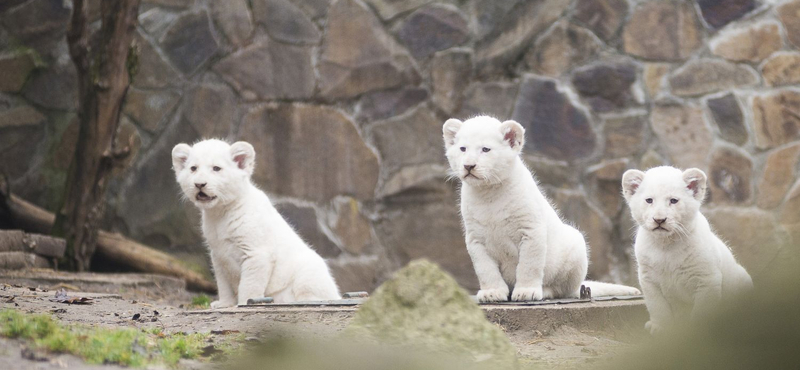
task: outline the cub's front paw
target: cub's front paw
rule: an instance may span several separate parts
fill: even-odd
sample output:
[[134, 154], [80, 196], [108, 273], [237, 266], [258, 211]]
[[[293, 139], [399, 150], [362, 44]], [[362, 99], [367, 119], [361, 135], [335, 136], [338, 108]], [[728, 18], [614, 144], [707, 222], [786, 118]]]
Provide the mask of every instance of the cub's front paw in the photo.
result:
[[651, 335], [657, 335], [662, 332], [663, 332], [663, 328], [658, 324], [654, 323], [652, 320], [645, 323], [645, 329], [649, 331]]
[[541, 286], [537, 287], [518, 287], [514, 288], [511, 299], [514, 301], [530, 301], [534, 300], [538, 301], [543, 299], [543, 290]]
[[508, 288], [505, 289], [486, 289], [478, 291], [477, 295], [478, 301], [482, 303], [508, 301]]
[[212, 301], [214, 302], [211, 302], [210, 307], [212, 309], [217, 309], [236, 306], [235, 305], [237, 304], [234, 302]]

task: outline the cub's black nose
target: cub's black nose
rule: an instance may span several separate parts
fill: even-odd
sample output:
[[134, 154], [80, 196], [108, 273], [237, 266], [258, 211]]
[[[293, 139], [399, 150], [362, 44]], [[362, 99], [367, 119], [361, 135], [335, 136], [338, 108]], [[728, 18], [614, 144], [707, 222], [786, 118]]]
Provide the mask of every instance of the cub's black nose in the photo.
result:
[[206, 186], [206, 183], [195, 183], [195, 186], [199, 189], [201, 189]]
[[665, 222], [666, 222], [667, 219], [666, 218], [660, 219], [654, 219], [656, 218], [652, 219], [659, 225], [660, 225]]
[[477, 165], [464, 165], [464, 168], [468, 171], [469, 171], [473, 170], [476, 166]]

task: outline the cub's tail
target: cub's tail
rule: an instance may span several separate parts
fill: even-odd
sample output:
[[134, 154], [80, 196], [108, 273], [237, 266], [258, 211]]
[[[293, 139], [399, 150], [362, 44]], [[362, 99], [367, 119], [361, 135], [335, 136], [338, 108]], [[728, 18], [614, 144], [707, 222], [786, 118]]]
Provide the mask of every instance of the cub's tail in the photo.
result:
[[591, 289], [591, 296], [595, 297], [602, 296], [618, 296], [641, 295], [641, 291], [636, 288], [622, 285], [592, 281], [587, 280], [583, 282], [584, 286]]

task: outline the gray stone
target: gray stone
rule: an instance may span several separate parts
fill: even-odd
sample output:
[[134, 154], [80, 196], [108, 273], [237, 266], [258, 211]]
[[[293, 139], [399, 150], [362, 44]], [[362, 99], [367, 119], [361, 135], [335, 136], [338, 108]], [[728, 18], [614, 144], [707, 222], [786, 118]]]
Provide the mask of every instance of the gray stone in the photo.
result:
[[320, 223], [318, 220], [315, 209], [311, 207], [303, 207], [288, 203], [281, 203], [274, 205], [283, 218], [293, 227], [300, 237], [314, 249], [318, 254], [324, 258], [329, 258], [338, 256], [342, 252], [320, 228]]
[[760, 23], [744, 28], [720, 32], [710, 43], [710, 48], [714, 54], [733, 61], [742, 62], [753, 62], [757, 63], [766, 58], [783, 47], [783, 41], [780, 32], [780, 26], [776, 23], [770, 22], [768, 23]]
[[379, 275], [381, 267], [377, 258], [373, 257], [372, 258], [350, 259], [338, 259], [326, 261], [331, 272], [341, 292], [365, 291], [370, 292], [374, 290], [379, 284]]
[[757, 95], [752, 98], [753, 128], [756, 146], [761, 149], [772, 148], [796, 140], [800, 137], [800, 111], [796, 108], [800, 106], [800, 92], [785, 90]]
[[36, 67], [36, 61], [33, 51], [24, 51], [26, 52], [8, 53], [0, 54], [0, 70], [4, 72], [0, 76], [0, 92], [17, 92], [21, 90], [25, 83], [29, 75]]
[[381, 160], [381, 169], [390, 176], [398, 171], [403, 167], [417, 165], [442, 163], [444, 156], [444, 150], [441, 141], [441, 127], [442, 123], [428, 108], [420, 107], [406, 114], [376, 123], [370, 127], [370, 139], [380, 154]]
[[401, 13], [418, 8], [423, 5], [434, 2], [434, 0], [406, 0], [402, 1], [390, 0], [364, 0], [375, 9], [382, 19], [386, 20], [391, 19]]
[[294, 44], [315, 44], [319, 42], [321, 36], [319, 31], [311, 19], [293, 3], [287, 0], [253, 0], [253, 15], [256, 22], [264, 26], [267, 32], [272, 38], [276, 40]]
[[784, 25], [788, 39], [795, 47], [800, 47], [800, 1], [794, 0], [777, 7], [777, 14], [779, 19]]
[[213, 34], [208, 13], [204, 10], [184, 14], [175, 20], [159, 41], [165, 53], [179, 70], [187, 75], [193, 74], [204, 64], [219, 51], [219, 45]]
[[710, 191], [709, 200], [714, 203], [729, 203], [738, 204], [747, 203], [751, 198], [751, 182], [753, 165], [752, 161], [746, 153], [730, 148], [722, 147], [713, 152], [710, 159], [709, 186]]
[[644, 149], [645, 139], [645, 129], [648, 124], [648, 115], [637, 114], [625, 116], [609, 117], [605, 119], [604, 127], [605, 143], [605, 156], [613, 158], [620, 157], [634, 156], [640, 153]]
[[144, 30], [155, 39], [161, 39], [174, 20], [178, 17], [177, 13], [158, 7], [154, 7], [140, 14], [138, 18], [139, 23]]
[[28, 0], [7, 0], [1, 3], [0, 4], [0, 13], [2, 13], [27, 1]]
[[794, 225], [796, 228], [800, 222], [800, 180], [793, 185], [788, 194], [780, 213], [780, 220], [783, 225]]
[[483, 114], [493, 116], [501, 119], [505, 119], [511, 116], [519, 87], [518, 83], [494, 82], [479, 82], [471, 85], [464, 94], [465, 95], [459, 111], [456, 116], [462, 119], [467, 119], [471, 117]]
[[728, 89], [756, 85], [759, 80], [758, 75], [751, 67], [747, 66], [734, 64], [726, 61], [713, 59], [698, 59], [689, 62], [674, 72], [668, 79], [673, 93], [680, 96], [697, 96]]
[[472, 23], [475, 30], [475, 39], [482, 39], [491, 33], [501, 25], [521, 0], [494, 0], [492, 1], [476, 1], [470, 2], [472, 18]]
[[161, 91], [152, 91], [140, 90], [132, 87], [128, 90], [123, 107], [123, 113], [127, 115], [141, 127], [146, 130], [152, 133], [159, 131], [163, 126], [166, 120], [165, 118], [171, 113], [177, 104], [180, 97], [178, 93], [169, 90]]
[[357, 255], [365, 252], [373, 244], [372, 230], [370, 222], [361, 212], [361, 207], [356, 199], [346, 197], [336, 198], [333, 204], [335, 215], [335, 220], [331, 226], [335, 234], [340, 240], [342, 248], [349, 253]]
[[179, 9], [191, 7], [195, 2], [195, 0], [143, 0], [142, 2], [146, 4], [150, 4], [160, 6], [171, 8], [175, 8]]
[[720, 28], [733, 21], [737, 20], [758, 7], [760, 1], [754, 0], [698, 0], [697, 3], [700, 9], [702, 16], [709, 25], [714, 29]]
[[213, 68], [227, 82], [232, 85], [245, 100], [267, 99], [299, 99], [311, 97], [314, 92], [314, 73], [311, 60], [311, 49], [308, 47], [292, 46], [264, 39], [246, 48], [228, 56], [216, 64]]
[[36, 159], [37, 148], [45, 136], [45, 125], [47, 118], [31, 106], [24, 105], [0, 111], [0, 173], [11, 179], [19, 178], [28, 171], [31, 165]]
[[320, 77], [319, 87], [322, 95], [331, 98], [342, 98], [353, 97], [366, 92], [396, 87], [416, 81], [419, 77], [411, 62], [411, 57], [385, 30], [369, 9], [356, 0], [339, 0], [332, 5], [329, 14], [326, 33], [318, 66]]
[[527, 51], [523, 59], [529, 67], [545, 75], [556, 77], [571, 70], [575, 66], [580, 65], [595, 57], [602, 48], [602, 44], [589, 31], [566, 22], [559, 22], [539, 38], [533, 47]]
[[781, 53], [776, 53], [771, 57], [762, 65], [761, 70], [765, 83], [769, 86], [775, 86], [794, 85], [800, 83], [800, 53], [794, 52], [785, 52]]
[[123, 116], [120, 119], [114, 143], [115, 148], [129, 153], [125, 158], [119, 161], [118, 166], [115, 166], [112, 170], [112, 177], [118, 177], [124, 174], [125, 172], [136, 160], [142, 145], [141, 136], [136, 126], [127, 117]]
[[736, 258], [757, 282], [759, 276], [765, 273], [783, 248], [788, 247], [787, 243], [789, 238], [787, 233], [776, 224], [774, 216], [767, 212], [753, 208], [729, 207], [719, 207], [705, 210], [704, 214], [708, 219], [715, 232], [729, 246]]
[[436, 54], [432, 60], [430, 69], [431, 71], [431, 83], [433, 91], [433, 102], [446, 112], [453, 113], [458, 110], [462, 100], [463, 91], [469, 86], [473, 71], [472, 54], [470, 50], [458, 49], [454, 49]]
[[223, 33], [229, 42], [236, 47], [240, 47], [248, 43], [252, 35], [254, 28], [247, 0], [230, 0], [226, 1], [212, 1], [210, 4], [213, 17]]
[[220, 85], [200, 85], [192, 87], [186, 91], [182, 111], [184, 120], [203, 138], [225, 138], [230, 137], [232, 128], [238, 123], [238, 115], [235, 95], [228, 86]]
[[800, 143], [794, 143], [787, 146], [776, 149], [768, 154], [764, 167], [764, 171], [758, 182], [757, 188], [758, 195], [755, 203], [761, 208], [766, 209], [773, 209], [780, 205], [796, 177], [798, 160], [800, 156]]
[[467, 41], [469, 37], [469, 30], [466, 18], [452, 5], [435, 4], [418, 9], [406, 18], [399, 26], [396, 33], [401, 42], [406, 46], [415, 58], [424, 58], [438, 51], [447, 49], [454, 46], [459, 45]]
[[625, 0], [579, 0], [576, 4], [574, 12], [574, 18], [586, 25], [596, 34], [604, 40], [609, 40], [614, 37], [628, 14], [628, 2]]
[[137, 73], [133, 77], [131, 85], [141, 88], [162, 88], [172, 84], [178, 77], [178, 73], [170, 64], [166, 62], [157, 49], [153, 44], [141, 35], [137, 33], [134, 37], [134, 42], [139, 51], [139, 61]]
[[429, 97], [426, 89], [409, 87], [400, 89], [378, 91], [365, 94], [360, 100], [357, 106], [358, 117], [365, 119], [368, 122], [384, 119], [398, 115], [426, 100]]
[[2, 14], [2, 22], [6, 29], [15, 36], [24, 40], [32, 40], [40, 36], [51, 33], [58, 34], [65, 32], [71, 15], [71, 6], [62, 0], [37, 0], [30, 1], [13, 8]]
[[664, 83], [664, 76], [670, 71], [670, 65], [665, 63], [644, 63], [643, 80], [649, 97], [656, 98], [662, 90]]
[[612, 281], [610, 273], [613, 262], [613, 252], [612, 233], [613, 227], [609, 219], [589, 204], [584, 194], [571, 190], [559, 190], [551, 194], [552, 200], [564, 219], [569, 221], [584, 234], [587, 244], [591, 246], [589, 253], [590, 264], [588, 274], [588, 279], [603, 281]]
[[521, 83], [512, 118], [522, 124], [528, 133], [524, 151], [530, 153], [541, 153], [556, 159], [573, 160], [591, 155], [594, 151], [596, 143], [596, 135], [589, 119], [585, 112], [573, 105], [568, 95], [559, 90], [555, 81], [538, 77], [526, 76]]
[[703, 168], [713, 142], [713, 135], [703, 119], [702, 109], [692, 106], [685, 106], [670, 104], [659, 104], [654, 106], [651, 115], [651, 125], [662, 147], [665, 148], [675, 166], [682, 168], [698, 167]]
[[257, 150], [257, 166], [253, 180], [269, 192], [320, 202], [327, 202], [339, 195], [348, 195], [360, 200], [370, 199], [374, 196], [379, 172], [377, 157], [362, 141], [353, 123], [337, 109], [298, 104], [281, 104], [257, 107], [247, 114], [240, 129], [239, 137], [252, 143]]
[[575, 71], [572, 78], [572, 84], [578, 92], [591, 106], [596, 112], [604, 112], [628, 107], [636, 104], [630, 88], [636, 80], [637, 69], [635, 64], [624, 62], [600, 64], [587, 66]]
[[609, 217], [615, 217], [621, 209], [623, 201], [620, 195], [622, 193], [621, 182], [623, 173], [631, 167], [628, 159], [616, 159], [601, 162], [587, 169], [587, 174], [589, 178], [589, 195], [598, 202], [599, 207], [604, 214]]
[[744, 117], [741, 108], [738, 103], [736, 97], [732, 94], [728, 94], [721, 97], [708, 99], [706, 103], [716, 124], [720, 131], [721, 137], [726, 140], [735, 144], [742, 145], [746, 143], [748, 138], [747, 130], [745, 126]]
[[38, 72], [32, 76], [23, 89], [22, 93], [26, 99], [40, 106], [47, 108], [61, 110], [73, 110], [77, 108], [78, 102], [78, 86], [77, 73], [71, 60], [67, 58], [60, 60], [46, 69]]
[[0, 111], [0, 129], [16, 127], [40, 126], [48, 119], [41, 113], [32, 107], [27, 105], [23, 105]]
[[526, 165], [533, 173], [539, 184], [546, 185], [555, 188], [568, 188], [577, 184], [580, 176], [579, 172], [575, 171], [575, 168], [565, 161], [558, 161], [535, 155], [524, 155], [523, 159]]
[[331, 4], [331, 0], [294, 0], [295, 4], [303, 9], [313, 19], [318, 19], [327, 16], [328, 10]]
[[656, 0], [637, 5], [624, 28], [623, 33], [624, 52], [647, 59], [671, 61], [676, 61], [688, 58], [702, 43], [702, 38], [692, 4], [684, 2], [667, 2]]
[[401, 168], [393, 173], [382, 182], [375, 197], [380, 198], [408, 194], [412, 194], [416, 192], [436, 192], [439, 188], [438, 183], [443, 182], [442, 175], [448, 171], [443, 164], [418, 164], [416, 165], [408, 165]]
[[518, 57], [539, 33], [545, 29], [563, 14], [571, 2], [567, 0], [533, 0], [531, 1], [524, 1], [514, 8], [513, 17], [502, 23], [500, 27], [485, 38], [478, 41], [476, 45], [476, 65], [483, 74], [491, 74], [505, 69], [509, 63], [515, 61]]

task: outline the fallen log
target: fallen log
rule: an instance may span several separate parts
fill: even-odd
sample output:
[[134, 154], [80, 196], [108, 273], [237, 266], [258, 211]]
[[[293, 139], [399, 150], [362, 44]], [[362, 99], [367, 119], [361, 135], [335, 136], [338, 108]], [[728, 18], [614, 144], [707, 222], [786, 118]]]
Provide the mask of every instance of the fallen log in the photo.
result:
[[[170, 255], [126, 238], [122, 235], [100, 230], [98, 237], [98, 243], [96, 252], [106, 259], [130, 268], [132, 271], [153, 273], [177, 277], [186, 281], [187, 287], [191, 290], [216, 293], [216, 285], [198, 273], [183, 266], [180, 260]], [[0, 207], [8, 213], [15, 228], [30, 232], [42, 234], [49, 234], [55, 221], [55, 215], [10, 193], [6, 182], [0, 177]]]
[[50, 236], [32, 233], [26, 233], [21, 230], [0, 230], [0, 252], [20, 252], [33, 253], [44, 257], [59, 258], [63, 257], [66, 247], [66, 242], [64, 239], [56, 238]]

